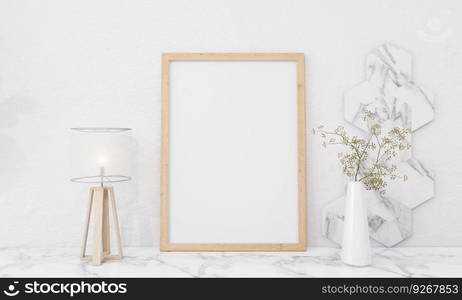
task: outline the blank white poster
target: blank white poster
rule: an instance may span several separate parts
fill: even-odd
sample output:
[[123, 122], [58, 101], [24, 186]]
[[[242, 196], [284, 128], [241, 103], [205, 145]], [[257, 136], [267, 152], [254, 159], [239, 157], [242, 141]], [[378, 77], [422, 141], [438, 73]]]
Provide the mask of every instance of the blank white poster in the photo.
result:
[[297, 66], [295, 61], [174, 61], [170, 63], [169, 114], [169, 243], [298, 243], [297, 141]]

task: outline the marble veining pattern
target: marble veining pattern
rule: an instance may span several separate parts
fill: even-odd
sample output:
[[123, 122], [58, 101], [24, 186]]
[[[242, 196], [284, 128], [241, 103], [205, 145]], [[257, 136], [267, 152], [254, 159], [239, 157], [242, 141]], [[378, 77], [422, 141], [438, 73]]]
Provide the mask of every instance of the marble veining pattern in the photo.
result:
[[[412, 74], [412, 56], [406, 51], [392, 44], [384, 44], [369, 52], [366, 58], [366, 79], [344, 93], [344, 118], [356, 127], [366, 132], [371, 124], [361, 118], [364, 110], [371, 111], [375, 116], [374, 122], [381, 125], [383, 131], [387, 131], [396, 126], [408, 128], [413, 132], [432, 121], [434, 117], [434, 98], [433, 94], [414, 82]], [[412, 149], [400, 153], [392, 163], [398, 167], [397, 174], [405, 174], [408, 178], [407, 182], [398, 181], [389, 181], [385, 195], [368, 192], [366, 198], [368, 203], [370, 235], [374, 240], [387, 247], [392, 247], [412, 236], [412, 210], [434, 196], [434, 176], [422, 163], [413, 156]], [[323, 235], [336, 244], [341, 244], [343, 228], [344, 195], [326, 205], [323, 209]], [[406, 141], [412, 146], [412, 134]]]
[[7, 277], [462, 277], [462, 248], [374, 248], [373, 262], [371, 266], [358, 268], [345, 265], [340, 261], [339, 248], [310, 248], [307, 252], [251, 253], [162, 253], [153, 248], [126, 248], [126, 257], [121, 261], [109, 261], [100, 266], [93, 266], [89, 261], [80, 261], [78, 256], [79, 250], [75, 248], [59, 248], [55, 249], [33, 248], [2, 248], [0, 252], [0, 277]]

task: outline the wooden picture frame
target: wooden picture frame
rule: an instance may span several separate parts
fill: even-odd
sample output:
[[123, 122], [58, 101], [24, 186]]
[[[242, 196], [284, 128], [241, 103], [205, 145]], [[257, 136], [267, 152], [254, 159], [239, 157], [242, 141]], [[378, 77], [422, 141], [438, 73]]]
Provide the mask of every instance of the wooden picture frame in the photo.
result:
[[[160, 251], [306, 251], [306, 162], [305, 103], [305, 63], [304, 54], [300, 53], [166, 53], [162, 55], [161, 116], [161, 199], [160, 210], [161, 214], [160, 231]], [[289, 243], [201, 243], [185, 243], [171, 242], [169, 238], [169, 141], [169, 126], [170, 88], [170, 64], [176, 61], [289, 61], [296, 63], [296, 84], [296, 118], [294, 128], [298, 128], [295, 138], [298, 144], [294, 147], [297, 155], [294, 159], [298, 166], [294, 167], [298, 172], [293, 176], [297, 179], [295, 195], [297, 196], [298, 213], [297, 227], [298, 231], [297, 235], [298, 241]]]

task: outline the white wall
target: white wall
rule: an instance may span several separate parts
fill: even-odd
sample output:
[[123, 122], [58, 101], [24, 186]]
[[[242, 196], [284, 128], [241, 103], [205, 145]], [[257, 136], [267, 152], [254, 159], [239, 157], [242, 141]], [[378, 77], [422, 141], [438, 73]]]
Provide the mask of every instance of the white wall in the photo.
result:
[[[131, 126], [137, 143], [135, 181], [117, 186], [124, 241], [126, 245], [151, 245], [159, 243], [159, 178], [160, 56], [162, 52], [304, 52], [307, 58], [306, 76], [309, 126], [342, 123], [342, 92], [362, 80], [364, 56], [367, 51], [388, 40], [414, 53], [415, 79], [436, 94], [436, 120], [414, 134], [414, 155], [435, 171], [437, 197], [414, 211], [414, 236], [401, 246], [462, 246], [462, 138], [462, 73], [462, 1], [436, 0], [287, 1], [214, 0], [200, 1], [113, 1], [33, 1], [4, 0], [0, 4], [0, 246], [67, 246], [80, 244], [87, 187], [69, 183], [68, 155], [69, 126]], [[309, 245], [332, 245], [320, 235], [322, 205], [342, 194], [342, 178], [336, 163], [334, 151], [323, 151], [314, 140], [308, 147], [309, 192], [308, 235]]]

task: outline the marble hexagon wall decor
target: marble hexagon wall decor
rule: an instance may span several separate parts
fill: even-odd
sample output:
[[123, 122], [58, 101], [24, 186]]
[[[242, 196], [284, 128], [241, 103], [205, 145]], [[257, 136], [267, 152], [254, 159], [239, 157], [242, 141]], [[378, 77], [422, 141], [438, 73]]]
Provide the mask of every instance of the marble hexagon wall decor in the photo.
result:
[[409, 124], [413, 132], [433, 120], [434, 116], [434, 98], [433, 94], [415, 83], [412, 79], [412, 58], [410, 54], [404, 50], [390, 44], [384, 44], [371, 51], [367, 56], [366, 61], [366, 79], [362, 82], [344, 93], [344, 115], [345, 119], [360, 129], [367, 131], [367, 126], [360, 116], [361, 112], [365, 109], [378, 112], [382, 109], [386, 109], [388, 118], [402, 123]]
[[[361, 118], [362, 112], [366, 110], [373, 112], [375, 116], [374, 122], [379, 123], [384, 128], [391, 128], [396, 126], [408, 128], [413, 132], [421, 128], [434, 119], [434, 95], [414, 82], [412, 71], [412, 56], [406, 51], [394, 45], [384, 44], [370, 51], [366, 57], [366, 79], [344, 93], [344, 119], [367, 133], [370, 125]], [[399, 181], [390, 182], [384, 195], [369, 191], [366, 197], [368, 201], [370, 234], [373, 239], [385, 246], [391, 247], [410, 237], [412, 233], [412, 210], [434, 196], [434, 179], [430, 171], [419, 161], [413, 157], [412, 149], [399, 155], [393, 162], [398, 168], [398, 173], [407, 175], [409, 179], [405, 182]], [[344, 196], [327, 204], [322, 210], [323, 228], [323, 235], [337, 244], [341, 243], [343, 228]], [[412, 133], [407, 142], [412, 146]]]

